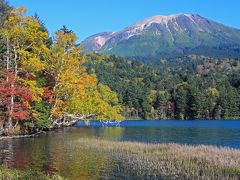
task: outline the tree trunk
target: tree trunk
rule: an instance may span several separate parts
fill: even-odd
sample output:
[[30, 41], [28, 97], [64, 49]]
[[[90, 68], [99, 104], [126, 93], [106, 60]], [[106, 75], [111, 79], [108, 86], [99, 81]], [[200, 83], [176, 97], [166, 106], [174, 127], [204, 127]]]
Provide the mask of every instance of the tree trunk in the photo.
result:
[[[8, 110], [8, 116], [7, 120], [8, 119], [7, 123], [7, 127], [11, 127], [12, 125], [12, 120], [10, 115], [12, 114], [12, 99], [13, 101], [12, 94], [9, 100], [9, 104], [7, 108]], [[7, 48], [6, 57], [6, 68], [8, 72], [10, 69], [10, 50], [9, 39], [7, 36], [6, 44]], [[8, 82], [9, 82], [9, 78], [7, 73], [6, 80]]]
[[[10, 100], [10, 106], [9, 111], [8, 124], [9, 128], [12, 128], [12, 116], [14, 108], [14, 96], [12, 93]], [[14, 87], [14, 85], [11, 85], [12, 90]]]
[[14, 79], [11, 85], [11, 89], [12, 93], [11, 91], [10, 104], [9, 114], [8, 121], [8, 126], [10, 130], [13, 126], [12, 117], [12, 115], [14, 111], [14, 107], [15, 91], [15, 83], [17, 79], [18, 71], [18, 67], [17, 58], [18, 56], [16, 51], [14, 47], [14, 53], [15, 51], [14, 56]]
[[[95, 116], [95, 114], [91, 114], [82, 116], [70, 114], [65, 113], [67, 114], [64, 114], [62, 118], [61, 119], [53, 120], [52, 121], [52, 125], [50, 126], [51, 130], [53, 128], [68, 127], [74, 125], [77, 121], [82, 120], [82, 121], [87, 118], [89, 118]], [[67, 116], [68, 117], [70, 118], [75, 120], [69, 121], [65, 121]]]
[[[11, 117], [13, 112], [14, 102], [14, 98], [13, 93], [11, 93], [10, 102], [10, 104], [8, 108], [8, 127], [11, 128], [12, 126], [12, 117]], [[7, 62], [6, 67], [8, 72], [10, 69], [10, 50], [9, 39], [7, 36], [7, 55], [6, 59], [7, 57]], [[8, 74], [6, 80], [8, 83], [9, 79]], [[11, 87], [12, 90], [14, 88], [14, 84], [12, 84]]]
[[[10, 49], [9, 42], [9, 38], [7, 38], [7, 54], [6, 59], [7, 57], [6, 61], [7, 61], [6, 63], [6, 67], [9, 72], [10, 66]], [[8, 81], [8, 76], [7, 78], [7, 83]]]

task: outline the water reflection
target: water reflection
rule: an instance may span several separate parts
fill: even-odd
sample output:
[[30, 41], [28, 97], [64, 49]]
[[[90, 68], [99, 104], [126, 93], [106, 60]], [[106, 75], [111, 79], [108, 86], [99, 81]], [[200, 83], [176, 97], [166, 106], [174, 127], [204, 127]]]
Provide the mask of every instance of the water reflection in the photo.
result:
[[[69, 134], [62, 133], [57, 131], [56, 134], [52, 133], [48, 135], [37, 138], [25, 139], [9, 140], [5, 140], [2, 142], [0, 147], [1, 151], [1, 164], [5, 164], [9, 167], [20, 169], [31, 169], [53, 173], [56, 172], [60, 173], [63, 177], [69, 177], [72, 179], [98, 179], [105, 176], [109, 177], [111, 171], [113, 166], [112, 161], [106, 154], [92, 150], [90, 151], [84, 147], [79, 147], [75, 142], [77, 138], [70, 139]], [[75, 131], [72, 135], [73, 135], [77, 132]], [[9, 148], [14, 147], [11, 149]]]
[[[33, 169], [52, 173], [57, 172], [63, 176], [72, 179], [99, 179], [110, 178], [118, 171], [121, 164], [115, 160], [108, 154], [82, 146], [77, 143], [80, 138], [97, 138], [118, 141], [133, 141], [153, 143], [171, 143], [194, 144], [207, 144], [221, 146], [227, 146], [240, 149], [240, 121], [235, 121], [232, 129], [228, 124], [228, 128], [220, 126], [212, 126], [209, 128], [199, 127], [187, 125], [188, 126], [150, 126], [128, 127], [106, 128], [97, 127], [93, 128], [89, 127], [79, 127], [66, 129], [48, 133], [39, 137], [34, 138], [1, 140], [0, 145], [0, 163], [14, 168], [23, 169]], [[236, 122], [239, 123], [236, 127]]]

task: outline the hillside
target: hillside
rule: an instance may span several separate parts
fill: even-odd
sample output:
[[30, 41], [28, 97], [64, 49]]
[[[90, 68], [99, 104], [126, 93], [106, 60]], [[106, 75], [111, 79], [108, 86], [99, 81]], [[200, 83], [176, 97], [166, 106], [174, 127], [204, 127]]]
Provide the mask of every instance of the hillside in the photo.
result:
[[141, 58], [150, 57], [154, 58], [167, 57], [174, 57], [180, 55], [194, 54], [218, 57], [236, 57], [240, 56], [240, 30], [223, 25], [195, 14], [174, 14], [176, 15], [164, 16], [154, 16], [139, 22], [126, 28], [119, 32], [112, 32], [96, 34], [88, 38], [81, 43], [85, 48], [85, 52], [96, 52], [112, 54], [128, 57], [137, 57]]
[[87, 65], [89, 73], [96, 73], [100, 82], [108, 86], [118, 94], [121, 103], [124, 107], [124, 115], [130, 119], [136, 118], [151, 119], [236, 119], [240, 117], [240, 90], [240, 82], [239, 75], [240, 65], [238, 59], [218, 59], [201, 56], [188, 56], [175, 59], [176, 60], [163, 61], [159, 67], [147, 65], [134, 61], [130, 61], [123, 58], [113, 56], [94, 54], [87, 55], [88, 60]]

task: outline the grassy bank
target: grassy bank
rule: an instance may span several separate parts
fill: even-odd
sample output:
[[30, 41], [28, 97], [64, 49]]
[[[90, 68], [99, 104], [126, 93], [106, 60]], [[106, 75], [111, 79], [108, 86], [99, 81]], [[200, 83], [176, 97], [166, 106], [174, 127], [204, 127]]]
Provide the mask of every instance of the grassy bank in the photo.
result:
[[90, 150], [108, 154], [113, 160], [118, 162], [119, 166], [117, 168], [117, 176], [124, 178], [125, 175], [137, 178], [158, 179], [239, 179], [240, 175], [240, 151], [227, 148], [220, 148], [209, 146], [190, 146], [174, 144], [160, 144], [156, 145], [152, 144], [146, 144], [127, 142], [114, 142], [102, 140], [90, 139], [79, 139], [75, 144], [78, 146], [84, 147]]
[[27, 170], [29, 171], [23, 171], [17, 170], [6, 168], [2, 166], [0, 166], [0, 179], [7, 180], [63, 180], [63, 178], [57, 175], [45, 175], [44, 173], [35, 171]]

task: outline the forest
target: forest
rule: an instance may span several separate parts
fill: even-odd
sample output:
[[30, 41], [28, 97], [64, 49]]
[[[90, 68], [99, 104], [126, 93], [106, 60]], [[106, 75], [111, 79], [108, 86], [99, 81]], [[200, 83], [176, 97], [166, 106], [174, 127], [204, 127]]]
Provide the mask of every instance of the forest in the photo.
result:
[[240, 119], [240, 64], [238, 58], [217, 58], [194, 55], [182, 56], [173, 58], [153, 59], [129, 59], [110, 55], [90, 53], [84, 54], [81, 47], [78, 43], [76, 34], [65, 26], [58, 30], [53, 37], [50, 37], [47, 29], [38, 15], [27, 16], [25, 7], [12, 8], [3, 0], [0, 3], [0, 82], [0, 135], [19, 134], [27, 134], [46, 129], [70, 125], [72, 118], [86, 119], [88, 118], [102, 120], [141, 119], [177, 119], [181, 120], [188, 119]]
[[239, 119], [240, 115], [240, 63], [239, 59], [234, 59], [228, 58], [222, 59], [193, 55], [171, 59], [160, 59], [157, 64], [144, 64], [141, 62], [133, 61], [119, 57], [106, 55], [93, 54], [89, 54], [87, 64], [89, 73], [96, 73], [100, 82], [108, 86], [117, 93], [124, 108], [124, 114], [126, 118], [131, 119]]

